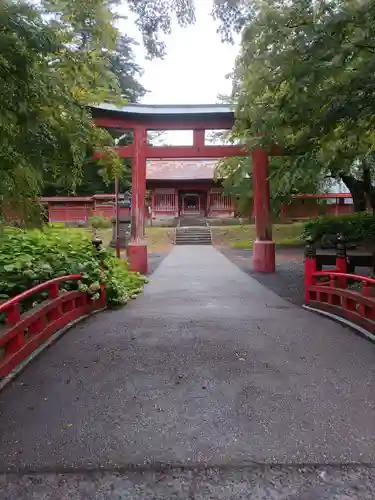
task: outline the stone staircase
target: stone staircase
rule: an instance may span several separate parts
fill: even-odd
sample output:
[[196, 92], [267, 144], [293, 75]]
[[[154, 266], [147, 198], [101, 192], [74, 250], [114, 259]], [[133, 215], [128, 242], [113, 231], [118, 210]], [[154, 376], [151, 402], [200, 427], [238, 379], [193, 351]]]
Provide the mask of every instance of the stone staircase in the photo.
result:
[[180, 217], [178, 221], [178, 227], [207, 227], [207, 223], [205, 219], [204, 218], [194, 217], [190, 217], [184, 216], [186, 217]]
[[205, 220], [196, 220], [198, 219], [191, 220], [185, 219], [181, 219], [176, 229], [175, 238], [175, 245], [212, 245], [211, 231]]

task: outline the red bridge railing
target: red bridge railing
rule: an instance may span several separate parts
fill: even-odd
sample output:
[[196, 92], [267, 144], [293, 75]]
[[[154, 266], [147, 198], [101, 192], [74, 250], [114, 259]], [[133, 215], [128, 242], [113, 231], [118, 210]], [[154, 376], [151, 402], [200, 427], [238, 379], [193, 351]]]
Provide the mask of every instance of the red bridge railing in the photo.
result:
[[345, 243], [344, 238], [339, 238], [338, 241], [336, 257], [336, 268], [323, 271], [317, 271], [316, 258], [316, 252], [311, 242], [307, 243], [305, 257], [305, 304], [313, 308], [325, 311], [336, 316], [344, 318], [360, 326], [368, 331], [372, 334], [375, 334], [375, 279], [360, 275], [347, 273], [347, 263]]
[[[5, 314], [5, 326], [0, 328], [0, 378], [7, 375], [52, 335], [73, 321], [95, 310], [105, 307], [106, 301], [103, 285], [101, 291], [99, 299], [93, 301], [88, 293], [77, 291], [60, 291], [61, 284], [68, 281], [80, 281], [81, 274], [59, 277], [38, 285], [17, 296], [10, 299], [0, 305], [0, 313]], [[48, 298], [25, 313], [21, 313], [21, 302], [40, 292], [48, 292]]]

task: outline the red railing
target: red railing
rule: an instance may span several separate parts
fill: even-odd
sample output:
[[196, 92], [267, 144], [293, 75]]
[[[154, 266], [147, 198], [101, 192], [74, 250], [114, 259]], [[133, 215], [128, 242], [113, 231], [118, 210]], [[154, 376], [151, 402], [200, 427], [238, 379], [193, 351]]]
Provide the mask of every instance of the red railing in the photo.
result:
[[[104, 287], [101, 286], [99, 299], [94, 300], [86, 293], [78, 291], [60, 291], [60, 285], [64, 282], [81, 280], [81, 274], [59, 277], [38, 285], [17, 296], [10, 299], [0, 305], [0, 313], [5, 314], [5, 326], [0, 328], [0, 377], [6, 376], [36, 349], [52, 335], [73, 321], [95, 310], [105, 307], [106, 301]], [[48, 291], [48, 298], [26, 312], [21, 314], [20, 304], [25, 300], [38, 293]]]
[[350, 274], [346, 272], [347, 261], [344, 247], [339, 248], [336, 260], [336, 268], [325, 271], [316, 271], [316, 255], [310, 244], [307, 248], [305, 262], [305, 302], [308, 306], [325, 311], [336, 316], [342, 317], [362, 327], [371, 333], [375, 335], [375, 279], [355, 274]]

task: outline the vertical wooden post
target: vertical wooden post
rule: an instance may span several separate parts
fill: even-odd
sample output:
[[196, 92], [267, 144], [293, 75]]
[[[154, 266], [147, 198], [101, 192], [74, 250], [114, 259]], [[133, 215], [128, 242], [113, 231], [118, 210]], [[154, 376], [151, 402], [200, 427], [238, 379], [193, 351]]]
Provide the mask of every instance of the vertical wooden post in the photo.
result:
[[[336, 268], [337, 272], [342, 273], [347, 273], [347, 264], [346, 245], [346, 241], [345, 237], [340, 233], [337, 238], [336, 257]], [[338, 284], [340, 288], [346, 288], [347, 281], [345, 277], [338, 277]]]
[[132, 226], [131, 229], [131, 240], [128, 246], [127, 251], [130, 269], [134, 271], [146, 274], [148, 269], [147, 254], [147, 247], [145, 239], [145, 231], [144, 227], [145, 221], [146, 178], [146, 156], [147, 134], [145, 127], [134, 127], [133, 150], [132, 177], [132, 190], [131, 213]]
[[253, 150], [252, 155], [252, 175], [254, 195], [254, 206], [256, 233], [256, 240], [253, 246], [253, 266], [255, 271], [262, 272], [275, 272], [275, 245], [272, 239], [272, 229], [270, 203], [269, 168], [268, 153], [263, 149], [258, 148]]
[[179, 218], [179, 192], [177, 188], [175, 191], [175, 217]]
[[205, 130], [203, 129], [197, 129], [193, 131], [193, 146], [199, 149], [205, 146]]
[[309, 304], [309, 292], [310, 288], [315, 282], [313, 275], [316, 271], [316, 251], [311, 238], [308, 238], [307, 243], [305, 249], [304, 274], [304, 288], [305, 304]]
[[151, 194], [151, 220], [152, 222], [152, 218], [155, 211], [155, 193], [154, 189], [152, 189]]

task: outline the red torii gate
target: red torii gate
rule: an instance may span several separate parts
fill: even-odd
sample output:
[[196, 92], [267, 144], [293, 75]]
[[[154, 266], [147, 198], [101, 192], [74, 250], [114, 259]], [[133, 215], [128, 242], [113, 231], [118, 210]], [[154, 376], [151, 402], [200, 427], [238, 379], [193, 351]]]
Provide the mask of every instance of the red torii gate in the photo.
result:
[[[130, 268], [141, 273], [146, 273], [148, 268], [147, 249], [145, 238], [145, 212], [144, 207], [146, 192], [146, 159], [158, 158], [185, 159], [190, 158], [218, 158], [248, 156], [247, 152], [240, 145], [205, 145], [205, 130], [230, 130], [234, 124], [234, 111], [228, 106], [219, 104], [205, 105], [151, 105], [131, 104], [119, 109], [109, 103], [91, 107], [95, 125], [109, 129], [133, 130], [133, 144], [116, 148], [121, 158], [132, 158], [132, 230], [128, 253]], [[268, 153], [264, 149], [258, 148], [252, 151], [252, 175], [254, 195], [254, 209], [256, 232], [256, 240], [253, 246], [253, 267], [256, 272], [275, 272], [275, 245], [272, 239], [272, 226], [270, 212], [269, 163]], [[148, 130], [193, 130], [193, 146], [150, 146], [147, 142], [147, 134]]]

